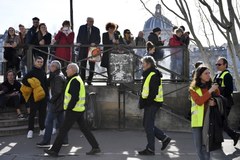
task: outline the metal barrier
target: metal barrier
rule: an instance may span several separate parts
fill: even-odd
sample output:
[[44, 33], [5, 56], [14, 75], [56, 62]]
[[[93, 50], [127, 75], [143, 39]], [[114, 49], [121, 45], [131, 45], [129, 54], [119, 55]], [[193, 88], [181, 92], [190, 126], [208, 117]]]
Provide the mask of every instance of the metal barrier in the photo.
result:
[[[162, 58], [157, 60], [157, 67], [162, 71], [163, 75], [163, 80], [174, 81], [189, 81], [189, 55], [188, 50], [184, 47], [158, 47], [164, 53]], [[90, 57], [80, 60], [77, 59], [78, 54], [75, 48], [88, 47], [93, 47], [89, 45], [56, 45], [36, 46], [30, 45], [28, 50], [27, 57], [27, 69], [31, 69], [33, 62], [33, 56], [32, 51], [33, 49], [47, 55], [58, 59], [68, 63], [73, 62], [77, 63], [81, 69], [80, 63], [83, 61], [88, 61]], [[141, 71], [140, 64], [140, 60], [143, 56], [147, 54], [145, 51], [145, 47], [132, 47], [124, 45], [99, 45], [100, 48], [107, 47], [111, 48], [101, 53], [103, 54], [106, 52], [113, 54], [118, 54], [118, 58], [125, 53], [130, 54], [133, 58], [132, 64], [134, 69], [130, 71], [132, 71], [133, 81], [138, 81], [141, 76], [139, 76]], [[74, 55], [72, 61], [67, 61], [56, 56], [48, 52], [45, 52], [40, 49], [42, 47], [50, 47], [48, 48], [57, 47], [71, 47], [73, 52], [72, 55]], [[106, 71], [101, 71], [97, 70], [99, 71], [94, 71], [95, 74], [100, 76], [100, 78], [97, 76], [94, 77], [94, 81], [101, 81], [105, 82], [107, 77], [106, 75]], [[93, 72], [87, 68], [83, 68], [90, 72]], [[142, 55], [138, 54], [141, 51]], [[119, 58], [120, 61], [124, 59]], [[99, 63], [95, 63], [98, 65], [99, 67]], [[65, 67], [67, 66], [63, 66], [63, 68]]]

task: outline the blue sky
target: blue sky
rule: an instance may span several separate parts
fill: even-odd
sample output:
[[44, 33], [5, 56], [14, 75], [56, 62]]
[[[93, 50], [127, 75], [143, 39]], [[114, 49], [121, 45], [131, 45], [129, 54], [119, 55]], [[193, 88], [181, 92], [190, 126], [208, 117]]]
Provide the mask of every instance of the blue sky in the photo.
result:
[[[143, 7], [139, 0], [73, 0], [74, 4], [74, 30], [76, 34], [80, 25], [85, 24], [86, 20], [86, 17], [90, 16], [95, 18], [95, 25], [100, 28], [101, 32], [105, 32], [105, 24], [110, 21], [119, 24], [120, 28], [118, 29], [122, 32], [126, 28], [130, 29], [135, 36], [137, 35], [138, 31], [142, 30], [145, 22], [151, 16]], [[27, 28], [31, 27], [32, 23], [31, 19], [36, 16], [40, 18], [41, 22], [47, 23], [46, 24], [50, 33], [57, 32], [61, 26], [62, 22], [70, 19], [69, 10], [69, 0], [1, 0], [0, 29], [0, 33], [3, 33], [7, 28], [11, 26], [18, 29], [18, 24], [23, 24]], [[162, 13], [176, 25], [184, 25], [184, 22], [178, 19], [172, 14], [163, 8]], [[145, 0], [147, 6], [155, 13], [155, 7], [158, 2], [157, 0]], [[219, 43], [224, 43], [224, 40], [222, 38], [218, 38]], [[176, 10], [175, 4], [168, 4], [175, 10]], [[200, 37], [204, 34], [199, 31], [199, 35]], [[195, 15], [197, 11], [193, 11], [193, 18]], [[187, 1], [191, 4], [192, 2], [194, 6], [194, 1]], [[164, 2], [174, 3], [169, 0]], [[196, 18], [196, 25], [199, 25]]]

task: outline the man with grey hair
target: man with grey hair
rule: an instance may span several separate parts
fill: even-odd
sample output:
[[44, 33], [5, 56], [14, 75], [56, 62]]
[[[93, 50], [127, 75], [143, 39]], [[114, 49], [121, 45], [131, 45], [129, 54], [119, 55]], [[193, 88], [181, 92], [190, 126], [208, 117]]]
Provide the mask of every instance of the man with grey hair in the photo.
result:
[[88, 155], [93, 155], [100, 152], [99, 144], [97, 142], [94, 136], [91, 132], [89, 128], [86, 124], [84, 119], [85, 105], [85, 98], [86, 94], [85, 87], [84, 83], [78, 73], [79, 68], [78, 68], [77, 64], [73, 63], [72, 63], [68, 65], [66, 72], [67, 73], [68, 81], [65, 91], [64, 106], [64, 110], [66, 110], [66, 114], [64, 122], [59, 131], [59, 133], [52, 147], [48, 150], [44, 150], [48, 155], [56, 157], [58, 154], [62, 146], [64, 138], [67, 134], [75, 122], [77, 122], [82, 132], [92, 147], [92, 151], [85, 153]]
[[[51, 137], [53, 129], [53, 123], [55, 119], [57, 120], [57, 124], [60, 126], [62, 125], [64, 118], [64, 112], [63, 105], [64, 97], [65, 83], [65, 78], [61, 71], [61, 64], [59, 61], [55, 60], [51, 62], [50, 67], [50, 76], [48, 79], [48, 84], [50, 84], [50, 88], [51, 92], [50, 95], [50, 99], [48, 103], [48, 110], [46, 119], [45, 124], [45, 131], [43, 139], [40, 143], [37, 143], [37, 146], [40, 147], [50, 147]], [[63, 145], [68, 147], [68, 143], [67, 134], [64, 139]]]
[[[101, 40], [100, 35], [100, 30], [96, 27], [92, 24], [94, 24], [94, 20], [92, 17], [88, 17], [87, 20], [87, 24], [80, 26], [77, 38], [77, 43], [81, 45], [87, 45], [94, 46], [99, 45]], [[81, 62], [81, 77], [84, 82], [86, 81], [89, 84], [87, 85], [91, 85], [94, 74], [95, 66], [95, 62], [91, 61], [89, 61], [90, 71], [89, 70], [89, 75], [87, 81], [86, 80], [86, 70], [88, 53], [89, 47], [80, 47], [79, 50], [79, 59]]]

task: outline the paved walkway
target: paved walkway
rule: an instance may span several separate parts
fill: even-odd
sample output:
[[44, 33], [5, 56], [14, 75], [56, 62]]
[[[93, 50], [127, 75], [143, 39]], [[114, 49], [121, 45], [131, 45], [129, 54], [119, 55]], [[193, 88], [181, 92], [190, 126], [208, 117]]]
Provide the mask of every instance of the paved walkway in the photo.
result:
[[[166, 150], [162, 152], [160, 150], [162, 144], [156, 141], [156, 156], [147, 157], [136, 155], [137, 151], [143, 149], [146, 143], [146, 140], [144, 132], [140, 130], [127, 130], [123, 131], [115, 130], [101, 130], [93, 131], [96, 137], [100, 144], [102, 150], [101, 154], [93, 156], [89, 156], [85, 155], [85, 152], [89, 151], [90, 147], [85, 138], [82, 136], [80, 130], [74, 129], [70, 131], [69, 137], [69, 141], [70, 145], [67, 147], [63, 147], [60, 153], [60, 158], [51, 158], [43, 154], [43, 149], [41, 149], [36, 147], [35, 144], [40, 141], [42, 137], [39, 137], [36, 133], [34, 139], [26, 139], [26, 135], [23, 135], [11, 137], [0, 137], [0, 160], [43, 160], [48, 159], [71, 160], [130, 160], [167, 160], [171, 159], [178, 160], [193, 160], [197, 159], [192, 139], [192, 135], [189, 133], [184, 133], [168, 132], [167, 134], [173, 139], [169, 146]], [[223, 144], [223, 152], [219, 151], [213, 153], [212, 155], [213, 159], [220, 160], [240, 160], [240, 141], [235, 149], [232, 144], [232, 140], [226, 138]]]

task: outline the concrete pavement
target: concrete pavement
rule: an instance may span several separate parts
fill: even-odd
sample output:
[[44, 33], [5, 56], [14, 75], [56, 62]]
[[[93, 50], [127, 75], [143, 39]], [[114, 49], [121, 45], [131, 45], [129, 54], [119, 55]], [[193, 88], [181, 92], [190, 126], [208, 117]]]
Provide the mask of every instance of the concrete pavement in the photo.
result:
[[[166, 132], [172, 139], [172, 140], [169, 146], [166, 150], [162, 152], [160, 150], [162, 144], [156, 141], [156, 156], [146, 157], [137, 155], [137, 151], [145, 148], [146, 142], [145, 133], [141, 130], [125, 130], [121, 131], [117, 130], [98, 130], [93, 132], [99, 142], [102, 152], [103, 153], [93, 156], [89, 156], [85, 155], [85, 152], [89, 151], [91, 147], [90, 146], [82, 135], [80, 131], [76, 129], [72, 129], [69, 134], [69, 147], [62, 147], [60, 153], [60, 157], [56, 158], [52, 158], [44, 155], [43, 149], [36, 147], [36, 143], [41, 141], [42, 138], [35, 134], [33, 139], [27, 139], [25, 135], [16, 136], [12, 137], [0, 137], [0, 160], [46, 160], [50, 159], [69, 160], [81, 159], [84, 160], [160, 160], [158, 159], [165, 160], [173, 159], [178, 160], [193, 160], [197, 159], [191, 133]], [[240, 160], [240, 141], [236, 147], [233, 147], [233, 143], [227, 136], [223, 144], [223, 152], [219, 151], [213, 152], [212, 156], [214, 160]], [[52, 137], [55, 139], [55, 136]]]

